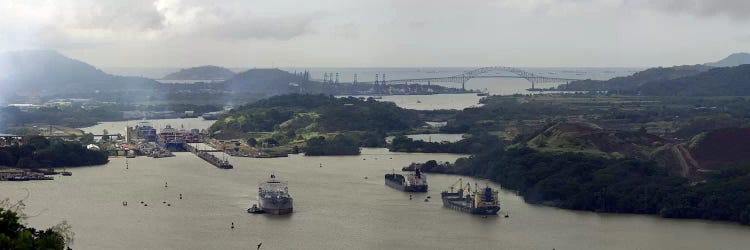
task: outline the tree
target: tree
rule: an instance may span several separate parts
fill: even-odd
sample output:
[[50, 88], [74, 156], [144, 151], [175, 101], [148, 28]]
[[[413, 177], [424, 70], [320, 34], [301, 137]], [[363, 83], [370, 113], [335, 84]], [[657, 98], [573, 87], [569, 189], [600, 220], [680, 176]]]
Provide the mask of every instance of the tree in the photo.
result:
[[22, 210], [24, 207], [23, 201], [12, 203], [7, 199], [0, 201], [0, 249], [65, 249], [73, 240], [73, 235], [70, 225], [64, 222], [52, 228], [44, 230], [40, 230], [30, 227], [26, 227], [22, 221], [23, 215]]
[[252, 147], [255, 147], [257, 144], [257, 140], [254, 138], [250, 138], [247, 140], [247, 144]]
[[87, 145], [89, 144], [93, 144], [94, 142], [94, 137], [92, 133], [85, 133], [81, 136], [80, 140], [81, 144]]

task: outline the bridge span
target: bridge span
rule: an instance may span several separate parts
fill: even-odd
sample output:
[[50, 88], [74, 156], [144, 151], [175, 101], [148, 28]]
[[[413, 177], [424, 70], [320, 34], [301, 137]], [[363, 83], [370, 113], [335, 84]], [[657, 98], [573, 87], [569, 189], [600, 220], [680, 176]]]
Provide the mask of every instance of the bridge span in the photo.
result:
[[[376, 81], [364, 82], [356, 82], [356, 75], [355, 78], [355, 83], [386, 84], [432, 83], [459, 83], [464, 90], [466, 82], [472, 79], [483, 78], [510, 78], [525, 79], [531, 83], [531, 89], [536, 89], [535, 85], [539, 83], [567, 83], [569, 82], [584, 79], [578, 79], [542, 76], [523, 70], [517, 68], [500, 66], [495, 66], [491, 67], [485, 67], [472, 70], [453, 76], [424, 78], [402, 79], [386, 80], [384, 73], [380, 79], [377, 74], [375, 80]], [[338, 82], [338, 73], [336, 79]]]
[[[516, 68], [499, 66], [492, 67], [485, 67], [465, 72], [461, 74], [447, 77], [422, 78], [412, 79], [407, 79], [387, 80], [384, 82], [393, 84], [400, 83], [426, 83], [439, 82], [460, 83], [464, 90], [466, 82], [472, 79], [481, 78], [516, 78], [525, 79], [531, 83], [531, 89], [535, 89], [535, 85], [538, 83], [554, 83], [552, 82], [566, 83], [580, 79], [563, 78], [542, 76]], [[498, 73], [508, 72], [514, 75], [502, 74]]]

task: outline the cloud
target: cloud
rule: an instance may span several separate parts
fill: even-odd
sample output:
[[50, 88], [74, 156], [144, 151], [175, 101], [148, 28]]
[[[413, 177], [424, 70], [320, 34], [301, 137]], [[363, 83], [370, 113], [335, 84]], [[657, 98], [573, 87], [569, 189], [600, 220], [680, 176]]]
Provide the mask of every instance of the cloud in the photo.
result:
[[709, 17], [724, 16], [737, 21], [744, 21], [750, 19], [750, 1], [746, 0], [663, 0], [659, 1], [641, 0], [626, 0], [627, 3], [646, 7], [669, 13], [686, 14], [704, 17]]
[[736, 40], [740, 42], [746, 43], [750, 43], [750, 35], [739, 35], [741, 36], [736, 36], [735, 39]]
[[473, 0], [474, 2], [478, 2], [485, 6], [494, 4], [498, 6], [513, 9], [524, 12], [530, 12], [546, 14], [560, 14], [569, 15], [573, 13], [590, 12], [599, 12], [607, 10], [628, 10], [627, 7], [634, 7], [637, 9], [651, 9], [667, 13], [678, 14], [685, 14], [703, 17], [712, 17], [723, 16], [734, 20], [741, 21], [750, 19], [750, 1], [746, 0], [501, 0], [497, 1]]
[[179, 38], [195, 38], [221, 40], [267, 39], [278, 40], [287, 40], [312, 32], [312, 22], [322, 13], [302, 13], [263, 15], [261, 11], [256, 11], [252, 2], [227, 0], [221, 1], [173, 0], [131, 0], [127, 1], [109, 0], [29, 0], [0, 2], [0, 45], [0, 49], [43, 48], [61, 49], [74, 48], [86, 48], [117, 41], [148, 41]]
[[190, 2], [175, 0], [159, 0], [153, 4], [164, 18], [164, 35], [173, 36], [209, 37], [225, 39], [264, 39], [287, 40], [311, 32], [311, 25], [316, 15], [322, 15], [319, 13], [309, 13], [305, 14], [265, 16], [259, 15], [249, 6], [245, 6], [238, 8], [232, 5], [205, 5], [200, 2]]

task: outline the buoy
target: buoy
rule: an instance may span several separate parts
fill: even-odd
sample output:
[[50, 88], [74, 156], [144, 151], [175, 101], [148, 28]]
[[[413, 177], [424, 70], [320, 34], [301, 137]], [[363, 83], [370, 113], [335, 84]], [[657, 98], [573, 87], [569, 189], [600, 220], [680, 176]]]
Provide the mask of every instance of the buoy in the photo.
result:
[[423, 201], [427, 202], [430, 200], [428, 199], [426, 199]]
[[432, 198], [430, 197], [432, 196], [427, 196], [428, 199]]
[[148, 206], [148, 204], [144, 204], [144, 206]]
[[142, 204], [145, 202], [141, 201], [139, 202]]
[[506, 213], [504, 217], [506, 218], [509, 218], [509, 215], [507, 214]]

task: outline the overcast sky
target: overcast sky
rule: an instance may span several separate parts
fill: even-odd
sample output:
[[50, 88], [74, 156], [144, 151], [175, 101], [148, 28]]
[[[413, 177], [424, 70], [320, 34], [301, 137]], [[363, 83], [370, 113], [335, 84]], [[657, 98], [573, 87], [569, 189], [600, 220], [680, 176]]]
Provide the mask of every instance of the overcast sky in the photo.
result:
[[715, 61], [733, 52], [750, 51], [750, 0], [455, 0], [323, 0], [219, 1], [185, 0], [57, 0], [45, 1], [23, 0], [0, 0], [0, 50], [37, 49], [53, 49], [100, 67], [186, 67], [210, 64], [230, 67], [307, 66], [327, 67], [424, 66], [596, 66], [667, 66]]

